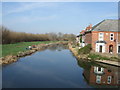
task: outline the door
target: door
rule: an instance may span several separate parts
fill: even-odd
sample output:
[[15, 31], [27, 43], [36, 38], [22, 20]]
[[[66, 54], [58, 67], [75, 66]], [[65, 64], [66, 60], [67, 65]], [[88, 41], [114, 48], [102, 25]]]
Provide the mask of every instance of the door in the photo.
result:
[[118, 46], [118, 53], [120, 53], [120, 46]]
[[109, 53], [113, 53], [113, 45], [110, 45], [109, 48]]
[[99, 52], [102, 52], [102, 45], [100, 45]]

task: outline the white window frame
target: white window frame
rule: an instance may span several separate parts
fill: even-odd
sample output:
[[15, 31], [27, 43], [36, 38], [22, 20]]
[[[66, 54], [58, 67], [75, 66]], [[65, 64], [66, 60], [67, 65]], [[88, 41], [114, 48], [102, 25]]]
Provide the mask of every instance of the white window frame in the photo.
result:
[[[94, 68], [94, 72], [100, 74], [104, 73], [104, 68], [100, 67], [95, 67]], [[99, 68], [102, 70], [100, 71], [99, 72]]]
[[96, 78], [96, 83], [100, 84], [101, 82], [101, 76], [97, 75]]
[[[110, 42], [111, 41], [114, 41], [114, 35], [114, 34], [115, 33], [110, 33]], [[111, 38], [112, 36], [113, 37], [113, 39], [113, 40], [111, 40]], [[112, 35], [111, 37], [111, 34], [113, 34], [113, 36]]]
[[117, 53], [120, 54], [118, 51], [119, 49], [120, 44], [117, 44]]
[[[105, 33], [101, 32], [99, 34], [99, 41], [103, 41], [104, 39], [104, 34]], [[103, 35], [100, 35], [101, 34]], [[100, 38], [101, 37], [103, 38]]]
[[110, 84], [112, 79], [112, 76], [108, 76], [107, 81], [108, 84]]

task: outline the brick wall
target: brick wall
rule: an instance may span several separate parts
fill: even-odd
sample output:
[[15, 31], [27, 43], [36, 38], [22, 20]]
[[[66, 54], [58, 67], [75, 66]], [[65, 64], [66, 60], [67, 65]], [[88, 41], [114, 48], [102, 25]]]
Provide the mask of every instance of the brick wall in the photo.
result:
[[[104, 33], [104, 41], [108, 42], [107, 43], [105, 46], [105, 53], [109, 53], [109, 46], [112, 45], [113, 45], [113, 53], [116, 54], [117, 52], [117, 41], [118, 43], [117, 39], [119, 35], [119, 39], [120, 37], [120, 33], [119, 33], [117, 37], [117, 34], [118, 32], [102, 32], [103, 33]], [[99, 41], [99, 34], [100, 32], [98, 31], [92, 31], [92, 47], [93, 51], [95, 51], [95, 47], [96, 47], [95, 43], [98, 39]], [[114, 40], [112, 41], [110, 41], [110, 33], [114, 33]], [[119, 42], [120, 42], [120, 38], [119, 40], [118, 38]]]
[[[108, 76], [112, 76], [111, 83], [108, 85], [118, 85], [117, 80], [118, 82], [118, 74], [115, 73], [119, 71], [118, 70], [117, 68], [114, 69], [108, 69], [112, 71], [110, 72], [111, 71], [107, 71], [109, 70], [105, 68], [104, 69], [104, 73], [105, 74], [101, 75], [101, 81], [100, 85], [107, 85], [108, 83], [107, 84]], [[88, 79], [90, 84], [95, 84], [93, 85], [97, 84], [96, 81], [96, 76], [94, 72], [94, 68], [92, 65], [90, 72], [89, 79]]]
[[92, 33], [88, 33], [86, 34], [85, 35], [85, 43], [87, 44], [91, 44], [92, 42]]
[[92, 31], [92, 50], [95, 51], [95, 43], [98, 39], [98, 32], [96, 31]]

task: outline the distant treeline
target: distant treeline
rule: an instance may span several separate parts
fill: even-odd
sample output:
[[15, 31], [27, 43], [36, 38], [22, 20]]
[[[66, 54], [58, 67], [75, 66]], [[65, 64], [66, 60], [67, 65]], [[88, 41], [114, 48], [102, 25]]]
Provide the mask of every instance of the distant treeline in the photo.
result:
[[0, 28], [0, 33], [2, 32], [2, 36], [1, 33], [0, 35], [2, 38], [2, 44], [8, 44], [20, 42], [24, 42], [39, 41], [68, 41], [75, 40], [75, 35], [73, 34], [65, 34], [58, 32], [60, 33], [53, 33], [39, 34], [34, 34], [22, 32], [18, 32], [12, 31], [2, 26], [1, 30]]

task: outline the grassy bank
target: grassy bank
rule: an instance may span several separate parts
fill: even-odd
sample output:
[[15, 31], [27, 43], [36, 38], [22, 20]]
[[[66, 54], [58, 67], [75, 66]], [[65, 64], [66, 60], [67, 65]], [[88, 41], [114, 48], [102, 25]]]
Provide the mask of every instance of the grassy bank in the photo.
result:
[[38, 42], [22, 42], [14, 44], [6, 44], [2, 45], [2, 56], [0, 56], [0, 57], [4, 56], [2, 57], [9, 55], [17, 55], [18, 52], [22, 51], [26, 51], [26, 49], [28, 46], [41, 44], [45, 44], [58, 42], [60, 41], [40, 41]]
[[106, 56], [96, 53], [92, 53], [91, 50], [91, 45], [89, 44], [84, 47], [78, 50], [78, 54], [86, 55], [86, 58], [89, 58], [91, 60], [107, 60], [116, 61], [120, 61], [120, 59], [117, 57], [111, 57], [113, 56], [110, 57]]
[[[101, 53], [93, 53], [91, 50], [91, 45], [86, 45], [85, 47], [78, 49], [78, 46], [76, 46], [72, 43], [67, 44], [69, 45], [69, 48], [74, 55], [77, 59], [77, 60], [81, 62], [82, 61], [90, 62], [94, 63], [92, 62], [97, 62], [107, 64], [116, 66], [120, 66], [120, 58], [113, 56], [111, 56], [109, 57], [105, 55], [106, 56], [99, 54]], [[87, 68], [89, 68], [88, 66]]]
[[92, 53], [91, 52], [88, 56], [88, 58], [91, 58], [91, 60], [106, 60], [115, 61], [119, 61], [120, 63], [120, 58], [116, 57], [107, 57], [96, 54]]
[[110, 60], [110, 58], [106, 57], [96, 54], [94, 54], [90, 53], [88, 56], [88, 58], [91, 58], [93, 60]]

